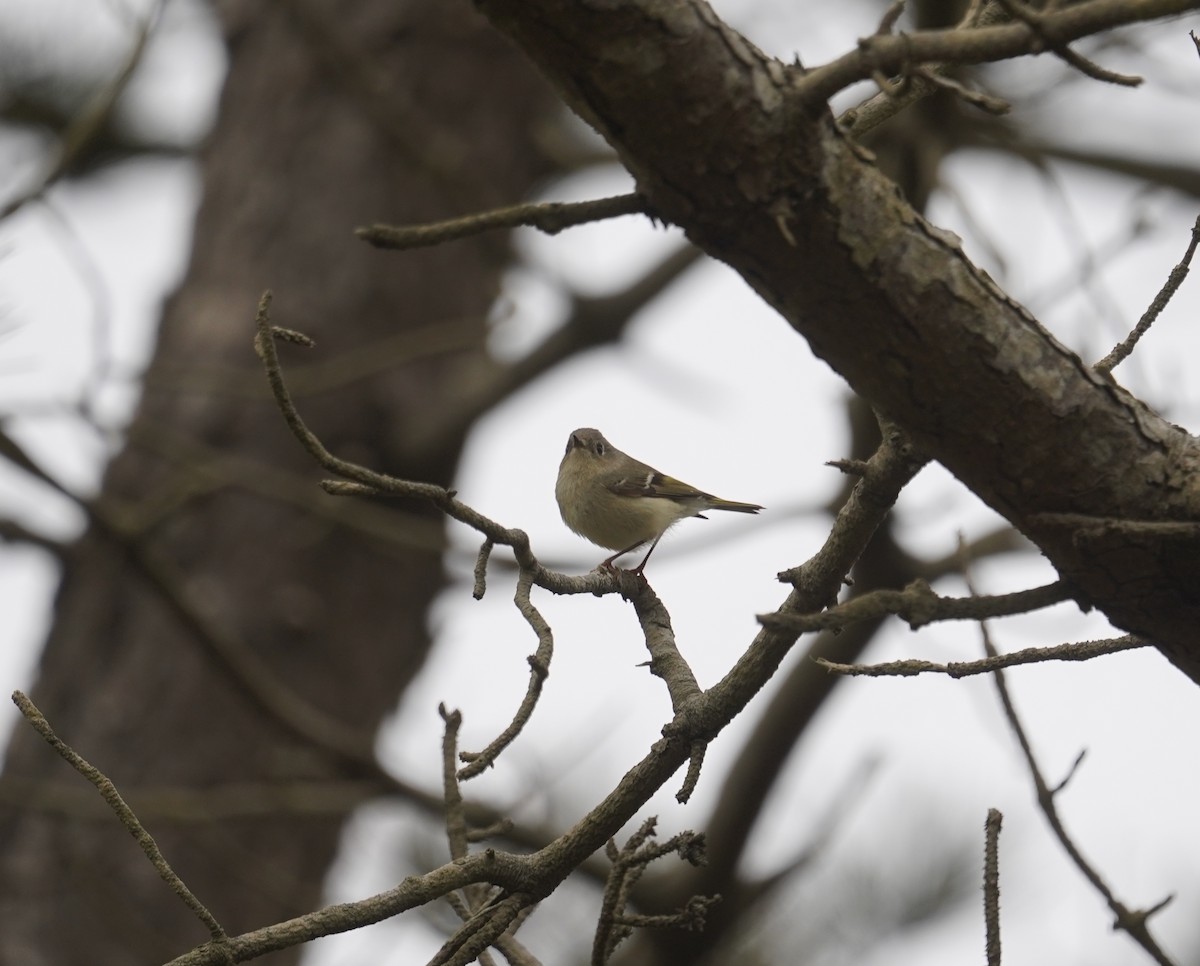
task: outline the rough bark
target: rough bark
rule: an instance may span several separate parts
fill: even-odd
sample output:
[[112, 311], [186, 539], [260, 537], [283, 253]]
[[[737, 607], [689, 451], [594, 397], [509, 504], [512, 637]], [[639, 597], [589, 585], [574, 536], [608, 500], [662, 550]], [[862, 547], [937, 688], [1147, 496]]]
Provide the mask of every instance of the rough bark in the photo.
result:
[[[925, 222], [835, 124], [822, 99], [872, 66], [890, 72], [927, 57], [964, 61], [1013, 56], [1030, 46], [1032, 33], [1022, 24], [973, 31], [969, 42], [948, 34], [884, 39], [872, 55], [856, 52], [811, 75], [771, 59], [717, 20], [706, 4], [657, 0], [612, 4], [485, 0], [479, 7], [526, 50], [574, 108], [614, 145], [658, 216], [680, 225], [699, 248], [731, 265], [859, 392], [908, 431], [918, 444], [1039, 545], [1063, 576], [1073, 582], [1081, 605], [1100, 608], [1117, 626], [1148, 637], [1189, 676], [1200, 682], [1200, 654], [1193, 631], [1200, 616], [1199, 448], [1194, 440], [1068, 350], [966, 258], [955, 238]], [[1094, 0], [1063, 11], [1054, 36], [1062, 41], [1132, 21], [1194, 8], [1195, 3]]]
[[[62, 735], [115, 780], [135, 809], [145, 800], [150, 827], [174, 867], [231, 933], [313, 910], [353, 797], [324, 807], [293, 791], [296, 782], [368, 776], [345, 745], [369, 753], [373, 733], [426, 656], [426, 607], [441, 585], [442, 521], [419, 507], [356, 506], [321, 495], [314, 470], [271, 404], [251, 343], [255, 305], [263, 288], [274, 288], [276, 320], [318, 339], [321, 366], [290, 352], [301, 406], [330, 449], [394, 474], [449, 484], [466, 427], [430, 440], [422, 421], [455, 391], [461, 368], [482, 351], [486, 315], [509, 255], [503, 235], [400, 256], [373, 251], [352, 236], [355, 226], [381, 220], [421, 221], [517, 200], [552, 167], [535, 143], [536, 126], [547, 122], [554, 100], [521, 57], [480, 18], [455, 5], [373, 2], [229, 4], [223, 12], [232, 61], [216, 128], [201, 157], [204, 191], [187, 279], [167, 306], [129, 442], [107, 471], [93, 524], [69, 554], [33, 698]], [[0, 961], [26, 966], [160, 962], [207, 938], [110, 815], [55, 813], [49, 803], [81, 782], [28, 728], [18, 727], [7, 754], [5, 781], [26, 783], [28, 808], [0, 812]], [[138, 790], [169, 785], [211, 794], [240, 784], [247, 797], [283, 803], [274, 811], [174, 823]], [[301, 713], [289, 725], [264, 707], [281, 686], [331, 719]], [[264, 675], [253, 681], [213, 656], [214, 637], [259, 660]], [[298, 727], [329, 739], [324, 749], [296, 733]], [[293, 962], [293, 950], [263, 961]]]

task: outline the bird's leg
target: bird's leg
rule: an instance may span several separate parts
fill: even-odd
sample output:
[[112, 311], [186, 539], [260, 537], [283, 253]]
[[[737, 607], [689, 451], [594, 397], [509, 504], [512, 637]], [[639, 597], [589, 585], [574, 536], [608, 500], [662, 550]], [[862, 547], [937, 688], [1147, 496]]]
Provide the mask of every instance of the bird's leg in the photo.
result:
[[642, 561], [637, 568], [632, 571], [635, 575], [641, 576], [650, 556], [657, 545], [663, 534], [661, 532], [654, 540]]
[[634, 550], [645, 543], [645, 540], [639, 540], [628, 547], [614, 554], [602, 562], [597, 569], [617, 569], [613, 562], [620, 557]]

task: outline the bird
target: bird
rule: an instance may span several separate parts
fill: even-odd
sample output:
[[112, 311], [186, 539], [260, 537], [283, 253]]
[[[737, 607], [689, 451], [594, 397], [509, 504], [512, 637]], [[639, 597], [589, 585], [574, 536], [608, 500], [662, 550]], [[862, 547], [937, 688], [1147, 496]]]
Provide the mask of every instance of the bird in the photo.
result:
[[603, 548], [617, 551], [596, 568], [616, 569], [613, 561], [649, 542], [650, 548], [633, 573], [640, 575], [663, 534], [678, 521], [692, 516], [707, 519], [702, 512], [713, 509], [755, 514], [766, 508], [756, 504], [725, 500], [666, 475], [614, 447], [597, 428], [579, 428], [570, 433], [558, 474], [555, 492], [562, 519], [571, 530]]

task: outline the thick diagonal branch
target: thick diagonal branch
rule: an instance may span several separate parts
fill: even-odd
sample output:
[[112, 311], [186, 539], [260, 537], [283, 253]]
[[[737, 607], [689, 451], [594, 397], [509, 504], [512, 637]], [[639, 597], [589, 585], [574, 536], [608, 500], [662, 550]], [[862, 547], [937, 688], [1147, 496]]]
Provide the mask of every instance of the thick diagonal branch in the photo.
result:
[[[487, 0], [479, 5], [494, 23], [516, 40], [579, 113], [608, 139], [637, 180], [638, 190], [661, 217], [684, 227], [691, 242], [735, 268], [849, 384], [1038, 545], [1080, 596], [1124, 629], [1151, 639], [1180, 667], [1200, 682], [1200, 651], [1193, 632], [1200, 616], [1200, 525], [1200, 449], [1196, 441], [1065, 348], [965, 256], [956, 238], [924, 221], [812, 97], [813, 81], [757, 50], [698, 0], [639, 0], [598, 8], [560, 0]], [[949, 35], [916, 33], [904, 40], [910, 58], [977, 63], [1036, 51], [1034, 32], [1020, 24]], [[1055, 42], [1196, 7], [1196, 2], [1091, 1], [1065, 7], [1042, 27]], [[901, 38], [879, 38], [898, 46], [876, 50], [878, 70], [896, 66]], [[1169, 530], [1142, 524], [1181, 521], [1185, 526]]]

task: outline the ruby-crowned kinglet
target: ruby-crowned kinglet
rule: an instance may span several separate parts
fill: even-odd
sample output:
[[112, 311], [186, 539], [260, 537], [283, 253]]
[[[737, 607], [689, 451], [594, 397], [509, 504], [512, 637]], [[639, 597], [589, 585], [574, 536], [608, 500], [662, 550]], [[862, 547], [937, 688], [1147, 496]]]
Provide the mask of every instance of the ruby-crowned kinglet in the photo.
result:
[[660, 538], [673, 524], [687, 517], [702, 517], [703, 510], [716, 509], [755, 514], [764, 507], [758, 505], [724, 500], [665, 475], [617, 449], [596, 429], [582, 427], [570, 434], [556, 483], [556, 497], [562, 518], [570, 529], [601, 547], [617, 551], [599, 566], [611, 568], [617, 558], [648, 542], [652, 545], [635, 572], [641, 573]]

